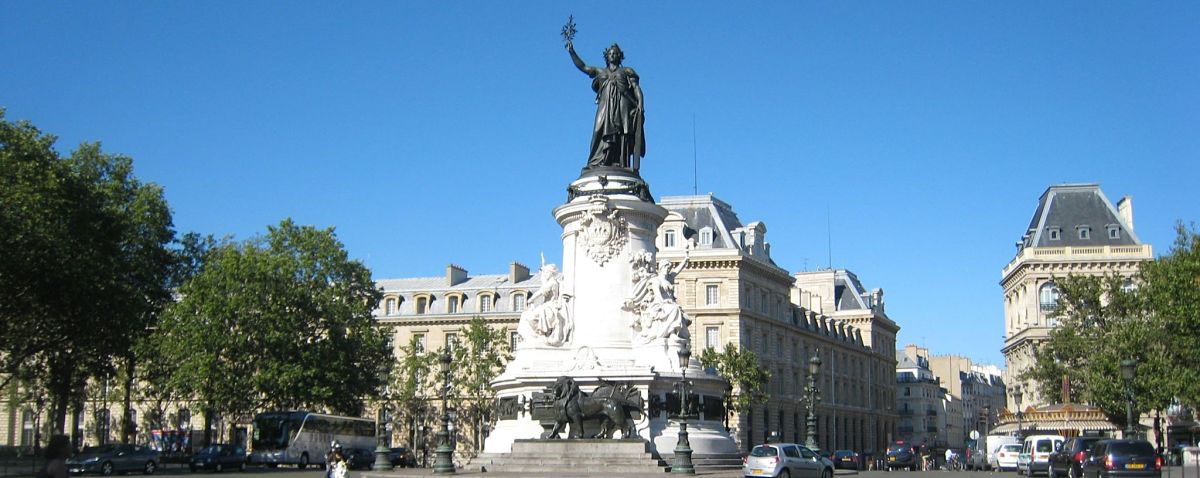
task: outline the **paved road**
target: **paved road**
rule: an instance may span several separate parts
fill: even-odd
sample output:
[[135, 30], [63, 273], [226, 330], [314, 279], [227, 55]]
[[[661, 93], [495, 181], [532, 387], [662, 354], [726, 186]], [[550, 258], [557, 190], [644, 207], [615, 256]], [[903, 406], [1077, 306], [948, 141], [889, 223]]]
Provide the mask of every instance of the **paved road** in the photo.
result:
[[[186, 467], [174, 464], [160, 469], [156, 476], [179, 476], [189, 478], [325, 478], [325, 471], [317, 467], [299, 471], [293, 467], [282, 467], [274, 469], [255, 467], [250, 467], [244, 472], [225, 472], [220, 474], [209, 472], [189, 472]], [[1012, 472], [1003, 472], [965, 471], [961, 472], [923, 471], [912, 472], [902, 471], [889, 472], [879, 471], [865, 471], [856, 473], [844, 470], [839, 470], [836, 478], [1024, 478]], [[512, 473], [494, 472], [482, 473], [477, 469], [460, 469], [458, 475], [493, 478], [537, 476], [569, 478], [613, 475], [602, 470], [582, 470], [578, 473], [566, 474], [559, 473], [549, 474]], [[391, 478], [428, 477], [433, 474], [429, 468], [422, 469], [397, 469], [392, 472], [379, 472], [354, 470], [349, 473], [349, 478]], [[1188, 466], [1186, 471], [1180, 467], [1164, 467], [1161, 478], [1200, 478], [1200, 470]], [[740, 470], [710, 471], [701, 470], [697, 476], [729, 478], [742, 477]], [[664, 478], [671, 475], [657, 473], [653, 474], [632, 474], [619, 476], [635, 478]], [[141, 475], [127, 475], [132, 477]]]

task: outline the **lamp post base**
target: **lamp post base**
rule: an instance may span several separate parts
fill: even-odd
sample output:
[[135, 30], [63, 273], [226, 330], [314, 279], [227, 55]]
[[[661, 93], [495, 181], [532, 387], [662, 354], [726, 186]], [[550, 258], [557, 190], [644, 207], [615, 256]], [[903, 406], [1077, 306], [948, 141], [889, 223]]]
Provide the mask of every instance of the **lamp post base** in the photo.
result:
[[671, 470], [671, 474], [678, 474], [695, 475], [695, 468], [692, 459], [693, 451], [688, 440], [688, 435], [686, 422], [681, 421], [680, 426], [680, 430], [677, 445], [674, 451], [675, 455], [675, 461], [672, 465]]
[[390, 451], [383, 443], [379, 443], [375, 451], [375, 461], [372, 467], [372, 471], [392, 471], [394, 468], [389, 457]]
[[447, 445], [441, 445], [435, 450], [436, 458], [433, 468], [433, 474], [456, 474], [456, 470], [453, 461], [452, 456], [453, 450]]

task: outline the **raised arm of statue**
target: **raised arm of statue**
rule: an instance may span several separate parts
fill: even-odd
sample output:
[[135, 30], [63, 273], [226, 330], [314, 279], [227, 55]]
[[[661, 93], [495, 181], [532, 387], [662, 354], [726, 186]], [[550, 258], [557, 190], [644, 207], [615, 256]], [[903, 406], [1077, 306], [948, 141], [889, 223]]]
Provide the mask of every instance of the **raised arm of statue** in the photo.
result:
[[596, 68], [587, 66], [583, 60], [578, 55], [573, 47], [573, 43], [567, 41], [566, 47], [575, 66], [582, 72], [593, 78], [596, 74]]

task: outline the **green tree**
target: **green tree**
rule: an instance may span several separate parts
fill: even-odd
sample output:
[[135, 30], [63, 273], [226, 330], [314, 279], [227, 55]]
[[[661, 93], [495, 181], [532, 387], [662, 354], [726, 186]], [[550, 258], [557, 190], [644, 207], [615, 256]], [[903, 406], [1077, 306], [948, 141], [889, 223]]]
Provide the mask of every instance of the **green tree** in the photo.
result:
[[1102, 409], [1114, 423], [1125, 425], [1127, 401], [1119, 363], [1130, 358], [1138, 362], [1138, 372], [1132, 384], [1137, 413], [1166, 408], [1173, 398], [1173, 367], [1168, 348], [1162, 337], [1168, 334], [1163, 322], [1156, 319], [1144, 292], [1150, 285], [1142, 276], [1131, 278], [1111, 274], [1103, 276], [1071, 276], [1054, 280], [1059, 292], [1059, 303], [1050, 317], [1058, 322], [1044, 344], [1034, 351], [1034, 366], [1022, 374], [1021, 378], [1036, 382], [1042, 400], [1051, 403], [1062, 403], [1062, 382], [1066, 380], [1073, 395], [1072, 400], [1096, 405]]
[[399, 357], [392, 371], [390, 380], [391, 386], [390, 405], [396, 419], [406, 424], [409, 432], [407, 439], [409, 446], [416, 449], [420, 441], [425, 439], [420, 433], [420, 427], [428, 422], [432, 416], [428, 403], [430, 399], [441, 396], [434, 393], [442, 380], [438, 374], [438, 354], [424, 352], [418, 338], [413, 336], [407, 345], [399, 346]]
[[[1167, 391], [1194, 409], [1200, 408], [1200, 368], [1194, 365], [1200, 363], [1200, 237], [1193, 226], [1189, 229], [1180, 223], [1177, 227], [1177, 237], [1169, 254], [1142, 266], [1140, 277], [1142, 285], [1139, 291], [1149, 311], [1155, 331], [1160, 333], [1153, 338], [1158, 350], [1166, 357], [1164, 361], [1171, 366], [1162, 375], [1170, 380]], [[1144, 374], [1139, 366], [1139, 378]]]
[[362, 262], [351, 260], [332, 230], [297, 225], [289, 219], [269, 228], [267, 235], [242, 242], [219, 245], [205, 255], [197, 273], [179, 288], [180, 299], [168, 308], [155, 337], [155, 349], [161, 359], [175, 365], [161, 385], [180, 395], [192, 397], [203, 405], [207, 422], [213, 414], [248, 414], [260, 409], [323, 408], [340, 414], [361, 415], [365, 398], [376, 393], [383, 385], [393, 358], [385, 335], [375, 327], [372, 311], [382, 296]]
[[103, 153], [98, 143], [86, 143], [64, 159], [53, 149], [54, 137], [43, 134], [28, 122], [12, 123], [5, 121], [0, 110], [0, 354], [0, 366], [9, 378], [29, 375], [21, 370], [44, 375], [44, 380], [31, 381], [45, 387], [50, 397], [53, 431], [62, 432], [69, 403], [78, 401], [87, 378], [114, 376], [118, 366], [132, 372], [131, 345], [146, 332], [170, 297], [166, 279], [174, 263], [169, 247], [174, 237], [170, 212], [160, 187], [135, 178], [131, 158]]
[[475, 316], [469, 322], [453, 348], [454, 364], [452, 379], [454, 406], [459, 412], [459, 423], [468, 424], [472, 435], [463, 437], [467, 442], [466, 450], [476, 450], [482, 448], [483, 428], [490, 425], [494, 417], [490, 414], [495, 396], [490, 384], [503, 370], [505, 365], [511, 358], [507, 333], [505, 329], [491, 326], [481, 317]]
[[730, 385], [726, 391], [727, 413], [747, 413], [753, 405], [765, 402], [770, 397], [765, 389], [772, 376], [763, 366], [752, 350], [744, 350], [732, 344], [726, 344], [722, 352], [718, 353], [712, 348], [705, 348], [699, 359], [702, 365], [707, 368], [714, 368], [719, 376], [726, 379]]

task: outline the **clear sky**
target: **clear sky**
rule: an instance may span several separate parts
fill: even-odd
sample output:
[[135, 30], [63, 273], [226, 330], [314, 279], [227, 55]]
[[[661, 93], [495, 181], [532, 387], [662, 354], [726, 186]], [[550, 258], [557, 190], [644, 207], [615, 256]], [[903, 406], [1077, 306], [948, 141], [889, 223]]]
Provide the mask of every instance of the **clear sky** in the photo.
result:
[[1002, 365], [1003, 305], [999, 277], [1046, 187], [1063, 182], [1098, 182], [1111, 200], [1133, 195], [1136, 232], [1160, 254], [1169, 250], [1176, 221], [1200, 221], [1196, 186], [1200, 166], [1200, 1], [699, 2], [359, 2], [5, 1], [0, 3], [0, 101], [10, 120], [27, 119], [59, 138], [63, 153], [84, 141], [102, 141], [105, 151], [133, 156], [138, 177], [164, 186], [179, 230], [248, 238], [286, 217], [317, 226], [334, 226], [352, 255], [372, 267], [376, 278], [440, 276], [451, 262], [477, 274], [504, 273], [510, 260], [536, 266], [542, 251], [552, 263], [561, 261], [560, 231], [549, 211], [565, 200], [565, 187], [585, 163], [594, 107], [589, 80], [572, 66], [558, 33], [570, 13], [579, 25], [575, 45], [588, 64], [602, 64], [601, 50], [619, 41], [646, 91], [648, 152], [641, 170], [655, 196], [711, 193], [734, 206], [743, 222], [763, 221], [776, 263], [793, 272], [831, 265], [855, 271], [868, 288], [883, 287], [890, 316], [903, 327], [899, 341]]

